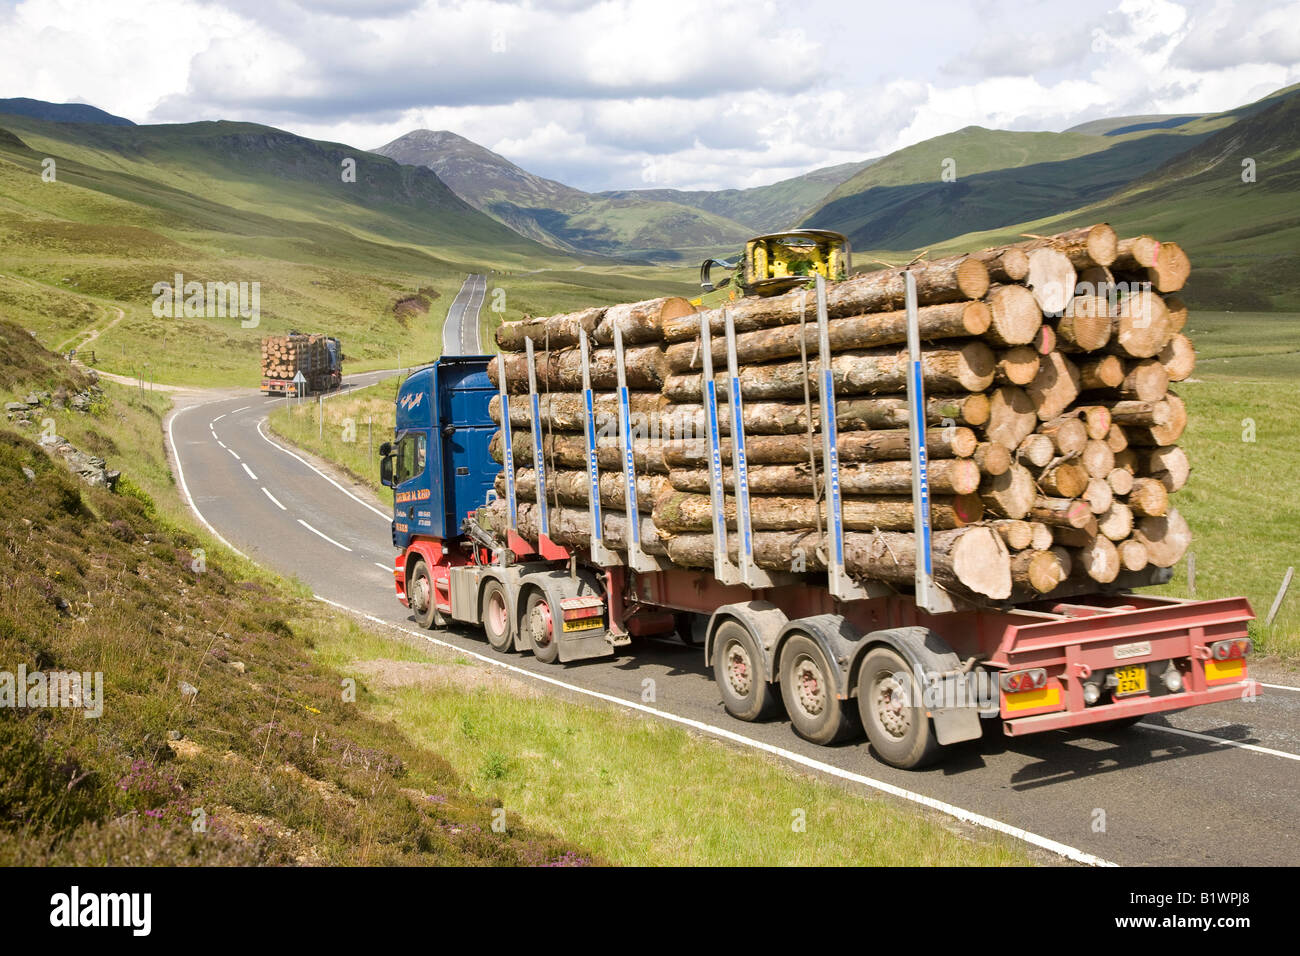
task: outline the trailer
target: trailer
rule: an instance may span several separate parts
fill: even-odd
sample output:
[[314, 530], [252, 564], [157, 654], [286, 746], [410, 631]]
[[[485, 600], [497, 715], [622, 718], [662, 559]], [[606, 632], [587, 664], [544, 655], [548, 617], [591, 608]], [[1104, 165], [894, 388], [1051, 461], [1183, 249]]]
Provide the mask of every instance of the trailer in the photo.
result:
[[292, 332], [287, 335], [265, 337], [262, 342], [261, 392], [270, 395], [305, 395], [334, 390], [341, 387], [343, 352], [338, 338], [321, 334], [306, 334]]
[[[898, 768], [917, 768], [938, 759], [946, 746], [979, 737], [988, 726], [1010, 736], [1089, 726], [1118, 730], [1148, 715], [1258, 695], [1260, 686], [1248, 676], [1250, 606], [1244, 598], [1197, 601], [1142, 595], [1134, 589], [1168, 581], [1172, 571], [1158, 567], [1122, 574], [1113, 584], [1068, 598], [1022, 603], [971, 605], [936, 586], [931, 570], [925, 414], [913, 413], [909, 424], [918, 553], [915, 587], [907, 592], [845, 574], [836, 441], [834, 385], [829, 370], [820, 383], [829, 544], [825, 573], [788, 575], [756, 566], [748, 517], [743, 416], [734, 413], [731, 446], [736, 514], [735, 541], [724, 517], [722, 454], [708, 322], [702, 322], [706, 424], [713, 509], [714, 565], [711, 571], [676, 567], [646, 552], [639, 534], [631, 425], [619, 330], [614, 329], [618, 371], [617, 429], [621, 451], [626, 541], [606, 541], [587, 342], [581, 344], [591, 537], [581, 548], [550, 538], [545, 466], [537, 469], [537, 531], [532, 542], [518, 532], [510, 413], [504, 370], [497, 388], [487, 379], [488, 356], [445, 357], [412, 373], [398, 390], [395, 441], [381, 446], [381, 479], [394, 489], [394, 578], [397, 597], [427, 629], [455, 622], [479, 628], [497, 653], [531, 652], [540, 662], [559, 663], [609, 656], [640, 639], [673, 635], [700, 648], [728, 714], [749, 722], [783, 711], [797, 735], [827, 745], [864, 732], [878, 758]], [[488, 402], [500, 394], [508, 528], [484, 528], [475, 515], [492, 496], [499, 468], [487, 450], [496, 426]], [[908, 274], [910, 408], [925, 409], [914, 287]], [[533, 460], [545, 461], [536, 382], [528, 382]], [[740, 396], [733, 328], [725, 331], [731, 396]], [[824, 288], [818, 279], [821, 368], [828, 369]]]

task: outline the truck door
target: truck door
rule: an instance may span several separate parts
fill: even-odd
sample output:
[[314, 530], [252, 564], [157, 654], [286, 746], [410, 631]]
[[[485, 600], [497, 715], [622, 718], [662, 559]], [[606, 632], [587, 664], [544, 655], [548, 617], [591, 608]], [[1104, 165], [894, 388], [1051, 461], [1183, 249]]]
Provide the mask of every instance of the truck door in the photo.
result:
[[485, 503], [500, 467], [490, 457], [489, 444], [496, 427], [488, 413], [489, 402], [496, 391], [486, 375], [487, 357], [457, 357], [440, 361], [438, 367], [439, 419], [441, 423], [444, 501], [449, 535], [458, 533], [462, 519], [471, 511]]

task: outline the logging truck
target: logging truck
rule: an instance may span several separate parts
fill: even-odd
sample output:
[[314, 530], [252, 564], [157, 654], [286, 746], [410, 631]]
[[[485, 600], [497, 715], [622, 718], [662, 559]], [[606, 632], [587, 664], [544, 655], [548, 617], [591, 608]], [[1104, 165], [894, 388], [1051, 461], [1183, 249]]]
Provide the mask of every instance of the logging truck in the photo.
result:
[[[818, 538], [803, 551], [795, 537], [755, 530], [746, 447], [745, 381], [737, 366], [737, 336], [730, 317], [715, 331], [707, 311], [672, 321], [698, 324], [702, 417], [700, 498], [709, 510], [703, 533], [681, 534], [666, 549], [637, 499], [648, 492], [627, 378], [633, 361], [617, 320], [608, 329], [608, 366], [597, 367], [585, 333], [566, 356], [578, 383], [573, 421], [582, 432], [578, 481], [553, 468], [561, 396], [539, 392], [537, 368], [550, 369], [529, 338], [519, 366], [487, 356], [445, 357], [410, 374], [397, 394], [395, 439], [380, 446], [382, 482], [394, 490], [395, 594], [424, 628], [471, 624], [501, 655], [524, 651], [549, 664], [614, 655], [639, 640], [668, 636], [699, 647], [727, 714], [753, 722], [783, 711], [795, 734], [824, 745], [864, 734], [879, 760], [911, 769], [938, 759], [947, 746], [979, 737], [987, 726], [1010, 736], [1089, 726], [1117, 730], [1154, 714], [1257, 695], [1259, 686], [1247, 674], [1251, 609], [1244, 597], [1199, 601], [1141, 595], [1134, 589], [1170, 581], [1172, 561], [1116, 571], [1109, 581], [1052, 578], [1035, 593], [1020, 587], [999, 600], [972, 598], [985, 560], [993, 571], [1015, 566], [994, 531], [932, 528], [932, 522], [957, 521], [932, 494], [940, 472], [930, 457], [945, 441], [925, 389], [915, 279], [905, 273], [905, 391], [897, 401], [903, 429], [859, 434], [901, 437], [888, 474], [903, 470], [911, 534], [849, 532], [843, 441], [838, 426], [825, 285], [819, 277], [803, 368], [816, 386], [803, 394], [808, 413], [822, 423], [812, 465]], [[1056, 517], [1048, 504], [1043, 518], [1071, 535], [1085, 529], [1070, 507]], [[515, 459], [522, 453], [532, 465], [525, 489]], [[1053, 557], [1051, 540], [1024, 555]], [[715, 380], [714, 355], [726, 362]]]
[[286, 335], [264, 337], [261, 347], [261, 390], [264, 394], [305, 395], [337, 389], [342, 385], [342, 362], [344, 358], [340, 341], [332, 336], [292, 332]]

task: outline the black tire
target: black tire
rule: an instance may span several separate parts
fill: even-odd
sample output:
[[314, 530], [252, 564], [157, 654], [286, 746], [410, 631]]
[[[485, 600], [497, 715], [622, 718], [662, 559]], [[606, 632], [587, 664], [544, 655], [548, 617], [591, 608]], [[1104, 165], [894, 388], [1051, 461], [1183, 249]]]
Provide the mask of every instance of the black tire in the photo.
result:
[[498, 580], [489, 578], [485, 584], [480, 598], [479, 619], [482, 624], [488, 642], [492, 649], [504, 655], [514, 650], [514, 641], [509, 622], [509, 608], [505, 586]]
[[857, 698], [860, 717], [868, 738], [878, 758], [889, 765], [903, 769], [916, 769], [933, 761], [941, 751], [931, 720], [917, 701], [911, 699], [916, 692], [916, 681], [909, 665], [899, 653], [888, 647], [875, 647], [866, 654], [860, 666]]
[[522, 628], [535, 658], [544, 663], [554, 663], [558, 658], [558, 637], [550, 611], [549, 603], [543, 591], [538, 588], [531, 588], [525, 606]]
[[746, 627], [734, 620], [726, 620], [717, 629], [713, 650], [715, 680], [719, 688], [726, 711], [738, 719], [752, 722], [768, 716], [774, 711], [777, 697], [767, 679], [762, 656], [755, 640]]
[[407, 596], [410, 609], [413, 613], [418, 624], [425, 629], [433, 629], [443, 622], [437, 610], [434, 599], [433, 583], [426, 564], [423, 560], [417, 560], [407, 585]]
[[849, 702], [836, 699], [833, 671], [821, 647], [811, 638], [803, 634], [793, 634], [782, 648], [780, 660], [780, 690], [787, 714], [796, 733], [805, 739], [818, 744], [825, 745], [846, 739], [856, 730], [855, 714], [851, 714]]

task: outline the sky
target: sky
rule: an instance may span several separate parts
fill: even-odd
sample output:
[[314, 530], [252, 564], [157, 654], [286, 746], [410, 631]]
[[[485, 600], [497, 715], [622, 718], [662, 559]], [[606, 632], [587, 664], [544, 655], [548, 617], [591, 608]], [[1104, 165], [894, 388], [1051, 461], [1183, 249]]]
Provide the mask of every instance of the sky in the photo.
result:
[[371, 150], [413, 129], [451, 129], [534, 172], [584, 189], [721, 188], [763, 185], [821, 166], [870, 158], [969, 125], [1020, 130], [1057, 130], [1105, 116], [1220, 112], [1300, 81], [1300, 0], [932, 0], [913, 2], [678, 0], [536, 0], [524, 3], [355, 0], [0, 0], [0, 95], [91, 104], [143, 124], [225, 119], [262, 123]]

